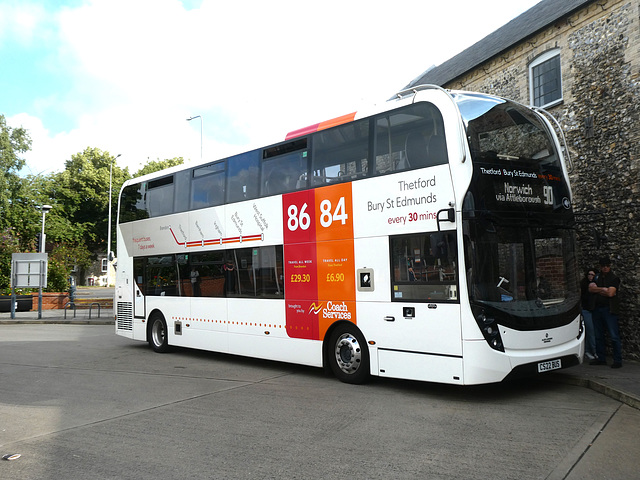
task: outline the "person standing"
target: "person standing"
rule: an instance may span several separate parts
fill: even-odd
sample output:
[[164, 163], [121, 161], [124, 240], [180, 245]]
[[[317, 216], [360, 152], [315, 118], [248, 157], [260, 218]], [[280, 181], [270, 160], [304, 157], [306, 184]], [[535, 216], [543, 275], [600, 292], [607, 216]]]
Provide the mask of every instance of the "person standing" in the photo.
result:
[[190, 279], [192, 287], [193, 296], [197, 296], [197, 297], [201, 296], [200, 283], [200, 278], [199, 271], [195, 268], [197, 267], [193, 266], [190, 275]]
[[589, 292], [595, 294], [595, 307], [592, 314], [596, 339], [596, 358], [589, 364], [596, 365], [606, 365], [605, 332], [605, 328], [610, 337], [613, 353], [613, 361], [612, 368], [620, 368], [622, 364], [622, 352], [618, 321], [620, 280], [611, 270], [611, 260], [607, 257], [602, 257], [600, 261], [601, 270], [589, 287]]
[[595, 307], [595, 298], [596, 294], [589, 292], [589, 285], [594, 282], [596, 273], [595, 269], [590, 268], [585, 271], [585, 275], [581, 281], [581, 292], [582, 314], [584, 319], [586, 343], [585, 348], [585, 356], [589, 361], [596, 359], [596, 346], [595, 333], [592, 315], [592, 313]]

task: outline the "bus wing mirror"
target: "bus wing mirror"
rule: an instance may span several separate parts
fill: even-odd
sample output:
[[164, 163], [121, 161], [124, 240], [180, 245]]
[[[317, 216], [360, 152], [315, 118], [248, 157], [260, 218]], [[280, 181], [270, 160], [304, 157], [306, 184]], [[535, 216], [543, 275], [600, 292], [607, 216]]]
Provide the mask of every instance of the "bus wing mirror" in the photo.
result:
[[[438, 231], [440, 231], [440, 223], [444, 221], [453, 222], [455, 222], [455, 209], [453, 208], [449, 208], [445, 209], [442, 209], [437, 212], [437, 221]], [[446, 218], [441, 218], [441, 215], [444, 211], [446, 215]]]

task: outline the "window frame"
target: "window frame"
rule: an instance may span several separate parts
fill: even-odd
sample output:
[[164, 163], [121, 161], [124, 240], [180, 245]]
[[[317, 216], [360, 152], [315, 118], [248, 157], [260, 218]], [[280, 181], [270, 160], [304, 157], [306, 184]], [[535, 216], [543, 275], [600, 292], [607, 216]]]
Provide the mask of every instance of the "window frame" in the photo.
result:
[[[528, 68], [529, 76], [529, 101], [531, 106], [542, 108], [549, 108], [560, 104], [564, 102], [563, 91], [562, 66], [561, 61], [561, 49], [555, 48], [538, 56], [530, 63]], [[559, 97], [549, 102], [539, 105], [535, 105], [535, 88], [534, 69], [549, 61], [557, 57], [558, 59], [557, 75], [559, 86], [558, 85]]]

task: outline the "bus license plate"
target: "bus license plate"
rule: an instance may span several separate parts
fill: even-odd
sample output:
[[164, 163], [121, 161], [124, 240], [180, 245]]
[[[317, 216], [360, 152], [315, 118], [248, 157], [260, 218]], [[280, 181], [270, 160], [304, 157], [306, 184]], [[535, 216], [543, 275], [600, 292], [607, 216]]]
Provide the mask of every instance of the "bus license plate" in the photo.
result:
[[561, 368], [561, 360], [559, 359], [555, 359], [557, 360], [554, 360], [543, 362], [538, 363], [538, 373], [541, 373]]

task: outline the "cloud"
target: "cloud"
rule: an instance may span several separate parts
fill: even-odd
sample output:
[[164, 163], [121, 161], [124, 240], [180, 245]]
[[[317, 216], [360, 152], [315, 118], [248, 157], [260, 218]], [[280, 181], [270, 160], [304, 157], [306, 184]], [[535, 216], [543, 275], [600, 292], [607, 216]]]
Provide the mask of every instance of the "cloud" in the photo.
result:
[[45, 10], [41, 5], [21, 2], [9, 2], [0, 3], [0, 46], [9, 41], [22, 45], [30, 45], [34, 42], [44, 37], [47, 32], [47, 30], [40, 27], [47, 24], [47, 16]]
[[[196, 8], [188, 8], [179, 0], [87, 0], [74, 7], [62, 7], [44, 16], [44, 9], [26, 3], [24, 8], [0, 6], [0, 27], [4, 26], [2, 13], [24, 16], [25, 42], [33, 41], [39, 26], [46, 25], [46, 73], [58, 75], [58, 91], [40, 99], [36, 91], [30, 109], [9, 119], [30, 129], [34, 150], [26, 155], [32, 171], [64, 169], [64, 161], [89, 146], [122, 155], [117, 163], [134, 171], [148, 161], [178, 156], [200, 160], [200, 121], [186, 122], [191, 115], [202, 115], [204, 159], [220, 158], [239, 151], [282, 140], [289, 131], [360, 109], [360, 105], [384, 101], [432, 64], [442, 62], [469, 44], [468, 32], [483, 27], [487, 34], [501, 25], [477, 21], [485, 6], [466, 0], [457, 2], [457, 14], [452, 15], [451, 6], [412, 0], [398, 5], [372, 0], [326, 0], [314, 6], [291, 0], [228, 2], [205, 0]], [[56, 122], [56, 118], [70, 120], [70, 124]]]

